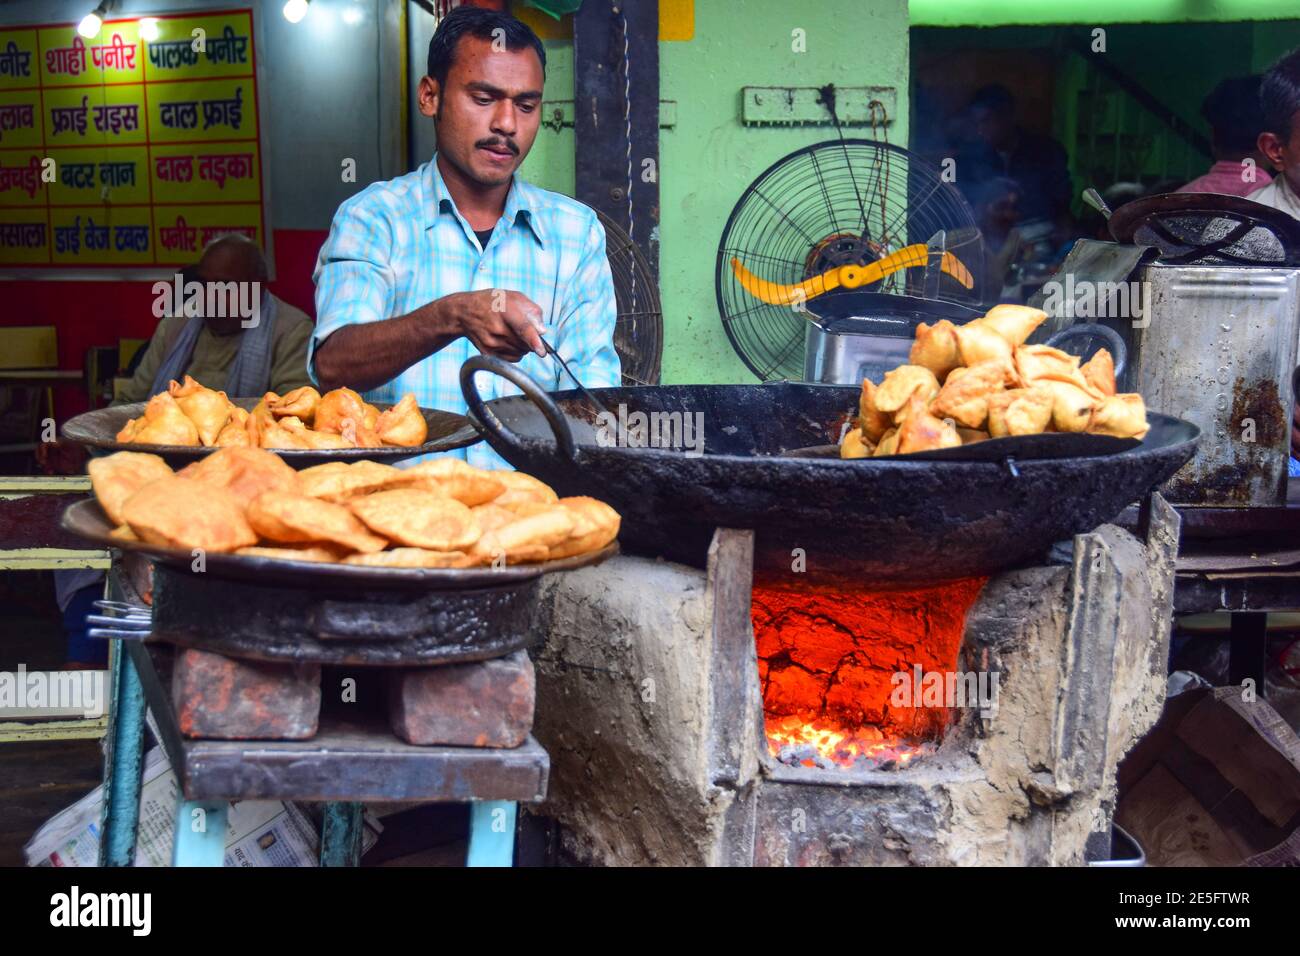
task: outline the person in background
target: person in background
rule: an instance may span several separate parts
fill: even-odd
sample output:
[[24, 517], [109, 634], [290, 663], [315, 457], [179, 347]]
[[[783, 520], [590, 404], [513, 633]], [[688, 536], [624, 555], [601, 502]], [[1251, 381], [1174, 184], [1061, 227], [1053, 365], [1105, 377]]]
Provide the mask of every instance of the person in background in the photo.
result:
[[1215, 161], [1207, 173], [1178, 188], [1177, 192], [1215, 193], [1239, 196], [1244, 196], [1271, 183], [1272, 177], [1267, 171], [1268, 159], [1259, 148], [1258, 139], [1265, 126], [1260, 101], [1261, 76], [1232, 77], [1221, 81], [1202, 102], [1201, 115], [1210, 124], [1212, 152]]
[[244, 329], [241, 316], [172, 315], [162, 319], [129, 383], [122, 386], [113, 404], [141, 402], [166, 389], [169, 381], [188, 374], [207, 387], [225, 391], [229, 397], [259, 397], [268, 390], [283, 393], [312, 383], [307, 371], [307, 348], [314, 324], [304, 312], [280, 300], [266, 289], [267, 267], [258, 245], [238, 234], [219, 237], [205, 248], [196, 270], [199, 283], [261, 283], [258, 322]]
[[1062, 146], [1052, 138], [1026, 130], [1015, 123], [1015, 100], [1004, 86], [993, 84], [979, 88], [967, 107], [975, 139], [958, 153], [956, 161], [956, 182], [969, 198], [981, 183], [1000, 177], [1014, 179], [1021, 188], [1020, 213], [1022, 221], [1044, 220], [1054, 224], [1068, 210], [1073, 197], [1067, 154]]
[[[1250, 193], [1247, 198], [1285, 212], [1294, 218], [1300, 219], [1300, 47], [1279, 59], [1264, 75], [1260, 90], [1263, 129], [1258, 138], [1258, 147], [1279, 175], [1275, 175], [1270, 184]], [[1293, 404], [1290, 475], [1300, 478], [1300, 402]]]

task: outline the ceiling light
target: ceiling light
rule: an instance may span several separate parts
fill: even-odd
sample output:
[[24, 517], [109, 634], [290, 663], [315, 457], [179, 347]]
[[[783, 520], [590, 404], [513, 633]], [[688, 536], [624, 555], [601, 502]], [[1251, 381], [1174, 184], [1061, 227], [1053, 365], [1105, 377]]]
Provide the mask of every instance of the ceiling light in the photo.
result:
[[283, 8], [283, 16], [291, 23], [297, 23], [301, 21], [308, 11], [309, 0], [287, 0]]

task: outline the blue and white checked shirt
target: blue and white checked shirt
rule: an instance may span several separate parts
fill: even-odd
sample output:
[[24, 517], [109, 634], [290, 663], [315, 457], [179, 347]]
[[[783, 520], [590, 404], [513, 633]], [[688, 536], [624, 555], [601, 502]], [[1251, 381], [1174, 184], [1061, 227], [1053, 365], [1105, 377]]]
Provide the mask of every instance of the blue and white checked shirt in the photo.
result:
[[[405, 176], [371, 185], [339, 206], [315, 268], [317, 323], [309, 348], [308, 368], [315, 381], [314, 354], [319, 344], [344, 325], [379, 321], [409, 313], [434, 300], [456, 292], [499, 289], [518, 291], [540, 306], [550, 342], [588, 388], [620, 385], [620, 362], [612, 343], [617, 309], [602, 227], [593, 211], [580, 202], [514, 178], [503, 211], [485, 250], [457, 208], [432, 160]], [[421, 406], [465, 414], [466, 408], [459, 386], [459, 369], [478, 349], [463, 337], [405, 370], [390, 382], [364, 394], [368, 401], [395, 402], [410, 391]], [[551, 391], [575, 387], [554, 358], [527, 354], [518, 366]], [[450, 453], [482, 468], [510, 467], [484, 442]], [[490, 373], [479, 373], [475, 379], [485, 400], [520, 392], [513, 385]]]

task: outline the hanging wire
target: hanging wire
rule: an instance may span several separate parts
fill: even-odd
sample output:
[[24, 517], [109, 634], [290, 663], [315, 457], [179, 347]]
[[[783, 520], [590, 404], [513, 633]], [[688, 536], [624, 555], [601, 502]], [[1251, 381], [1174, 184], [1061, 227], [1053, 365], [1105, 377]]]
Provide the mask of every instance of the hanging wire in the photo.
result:
[[[629, 238], [635, 241], [632, 189], [633, 184], [632, 133], [630, 114], [630, 66], [627, 22], [621, 6], [617, 2], [612, 5], [613, 11], [619, 18], [622, 47], [621, 69], [624, 81], [623, 103], [624, 109], [626, 159], [626, 198]], [[636, 274], [634, 270], [631, 274], [631, 286], [630, 290], [633, 312], [637, 307]]]

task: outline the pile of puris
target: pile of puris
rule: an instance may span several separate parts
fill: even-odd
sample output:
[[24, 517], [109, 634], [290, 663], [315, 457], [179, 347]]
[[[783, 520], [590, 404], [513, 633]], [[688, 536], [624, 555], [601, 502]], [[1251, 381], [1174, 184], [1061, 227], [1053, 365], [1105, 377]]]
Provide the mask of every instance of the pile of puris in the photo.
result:
[[523, 564], [576, 556], [604, 548], [619, 534], [620, 516], [611, 506], [591, 497], [560, 497], [547, 484], [522, 472], [478, 469], [456, 458], [436, 458], [403, 469], [370, 461], [332, 462], [296, 471], [270, 450], [226, 446], [175, 473], [158, 455], [125, 451], [89, 461], [88, 469], [96, 499], [115, 528], [112, 537], [186, 549], [289, 560], [400, 568], [464, 568]]

